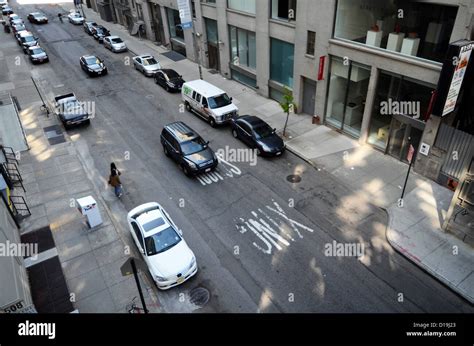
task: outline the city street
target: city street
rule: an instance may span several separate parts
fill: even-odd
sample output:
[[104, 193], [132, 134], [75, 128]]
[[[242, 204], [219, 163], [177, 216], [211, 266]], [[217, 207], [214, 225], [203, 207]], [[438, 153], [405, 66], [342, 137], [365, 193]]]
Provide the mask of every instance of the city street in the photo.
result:
[[[233, 138], [229, 127], [212, 128], [209, 124], [184, 109], [180, 93], [169, 93], [132, 67], [132, 52], [114, 54], [84, 32], [82, 25], [58, 22], [58, 7], [49, 5], [20, 5], [11, 1], [23, 19], [36, 8], [50, 17], [50, 23], [42, 26], [26, 24], [39, 38], [50, 58], [50, 63], [34, 66], [28, 61], [13, 70], [13, 76], [31, 73], [49, 100], [55, 95], [73, 91], [81, 101], [95, 102], [95, 117], [87, 127], [78, 127], [68, 131], [68, 139], [74, 143], [93, 186], [103, 194], [116, 222], [121, 226], [120, 235], [128, 245], [134, 247], [126, 221], [126, 213], [140, 204], [155, 201], [163, 206], [182, 230], [187, 243], [196, 255], [199, 268], [197, 275], [182, 285], [167, 291], [155, 291], [160, 304], [166, 312], [319, 312], [369, 313], [404, 312], [473, 312], [472, 307], [464, 300], [395, 251], [386, 240], [387, 213], [373, 205], [364, 196], [356, 195], [335, 177], [323, 170], [319, 170], [287, 151], [281, 158], [258, 158], [257, 163], [221, 161], [215, 173], [208, 173], [198, 178], [187, 178], [175, 163], [164, 155], [159, 136], [164, 125], [176, 121], [183, 121], [199, 133], [215, 151], [247, 148], [243, 143]], [[79, 57], [87, 54], [97, 55], [104, 60], [109, 72], [106, 76], [89, 78], [79, 66]], [[364, 257], [327, 256], [326, 248], [334, 242], [364, 244]], [[210, 291], [210, 301], [201, 308], [180, 301], [180, 294], [196, 287], [203, 287]], [[110, 162], [115, 162], [122, 172], [124, 195], [120, 200], [116, 199], [107, 183]], [[9, 44], [3, 52], [11, 67], [16, 56], [24, 56], [19, 46]], [[291, 182], [290, 175], [300, 175], [301, 182]], [[168, 66], [180, 72], [180, 61]], [[2, 43], [15, 38], [2, 33]], [[184, 80], [193, 77], [183, 72]], [[145, 50], [136, 54], [152, 53]]]

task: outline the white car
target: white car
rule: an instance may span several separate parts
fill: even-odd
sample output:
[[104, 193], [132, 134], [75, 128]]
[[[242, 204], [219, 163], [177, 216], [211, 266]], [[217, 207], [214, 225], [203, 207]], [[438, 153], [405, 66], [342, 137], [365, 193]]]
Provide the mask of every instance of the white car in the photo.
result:
[[7, 5], [8, 3], [8, 1], [6, 0], [0, 0], [0, 7], [4, 5]]
[[156, 284], [159, 289], [164, 290], [174, 287], [186, 281], [197, 273], [197, 265], [195, 255], [186, 243], [182, 235], [182, 231], [177, 227], [163, 208], [156, 202], [146, 203], [135, 208], [128, 213], [127, 219], [132, 237], [136, 245], [141, 253]]
[[106, 38], [105, 36], [103, 43], [104, 47], [110, 49], [112, 52], [116, 53], [120, 52], [127, 51], [127, 47], [121, 38], [117, 36], [107, 36]]
[[84, 17], [78, 12], [73, 12], [68, 15], [68, 19], [70, 23], [75, 25], [79, 25], [83, 24], [84, 20]]
[[139, 55], [141, 56], [136, 56], [132, 58], [135, 69], [136, 69], [142, 72], [145, 76], [150, 77], [154, 75], [157, 71], [161, 69], [161, 66], [159, 62], [153, 56], [149, 55]]

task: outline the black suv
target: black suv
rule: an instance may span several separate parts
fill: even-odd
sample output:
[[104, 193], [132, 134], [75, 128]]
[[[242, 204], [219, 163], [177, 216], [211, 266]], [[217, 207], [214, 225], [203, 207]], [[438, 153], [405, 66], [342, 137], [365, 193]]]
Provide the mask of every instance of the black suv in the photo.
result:
[[209, 142], [205, 142], [198, 133], [182, 122], [175, 122], [165, 126], [161, 134], [161, 141], [165, 155], [176, 161], [187, 176], [194, 176], [201, 173], [209, 172], [217, 167], [218, 163], [217, 155], [208, 146]]

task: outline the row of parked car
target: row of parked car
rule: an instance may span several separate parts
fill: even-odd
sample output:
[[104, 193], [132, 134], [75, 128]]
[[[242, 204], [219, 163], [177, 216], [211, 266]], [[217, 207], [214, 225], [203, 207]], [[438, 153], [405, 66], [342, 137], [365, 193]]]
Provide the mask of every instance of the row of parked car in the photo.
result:
[[[5, 27], [5, 31], [13, 33], [18, 44], [22, 49], [25, 54], [27, 54], [31, 62], [35, 64], [48, 62], [49, 58], [46, 52], [39, 44], [39, 39], [31, 32], [26, 28], [25, 23], [21, 17], [13, 12], [13, 10], [9, 10], [7, 11], [6, 19], [3, 24]], [[43, 14], [39, 12], [34, 12], [27, 15], [29, 23], [40, 24], [44, 24], [48, 23], [48, 18]], [[8, 5], [3, 5], [3, 9], [8, 8]]]

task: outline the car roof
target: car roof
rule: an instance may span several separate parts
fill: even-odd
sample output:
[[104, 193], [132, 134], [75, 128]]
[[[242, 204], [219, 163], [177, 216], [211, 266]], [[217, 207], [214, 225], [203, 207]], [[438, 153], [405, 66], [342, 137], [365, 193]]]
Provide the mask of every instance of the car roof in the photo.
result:
[[145, 59], [151, 58], [155, 58], [151, 55], [147, 54], [143, 55], [139, 55], [135, 57]]
[[20, 31], [19, 34], [19, 36], [33, 36], [33, 33], [29, 31]]
[[44, 16], [44, 14], [40, 12], [31, 12], [30, 15], [40, 15]]
[[209, 83], [203, 80], [194, 80], [196, 81], [192, 81], [185, 83], [185, 85], [193, 89], [201, 94], [206, 97], [210, 97], [220, 95], [225, 93], [226, 92]]
[[253, 126], [254, 125], [263, 124], [267, 124], [263, 120], [256, 116], [250, 115], [244, 115], [239, 117], [238, 116], [237, 120], [242, 120]]
[[106, 37], [110, 38], [108, 39], [112, 39], [121, 38], [118, 36], [114, 35], [110, 35]]
[[29, 50], [38, 49], [38, 48], [44, 50], [41, 46], [37, 45], [33, 46], [32, 46], [28, 48]]
[[155, 209], [148, 211], [141, 214], [134, 219], [143, 227], [143, 225], [154, 220], [159, 220], [159, 225], [152, 229], [147, 231], [143, 229], [145, 237], [158, 233], [163, 230], [171, 226], [166, 219], [160, 209]]
[[96, 56], [92, 55], [85, 55], [80, 58], [82, 58], [86, 59], [93, 58], [98, 58]]
[[195, 131], [183, 122], [175, 122], [167, 125], [165, 127], [176, 139], [180, 141], [180, 143], [188, 141], [193, 139], [199, 136], [196, 131]]
[[170, 72], [173, 72], [179, 75], [180, 74], [176, 71], [172, 69], [162, 69], [160, 70], [166, 74]]

